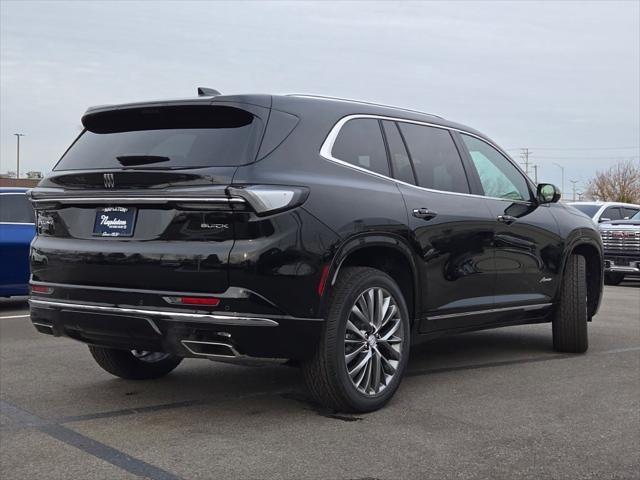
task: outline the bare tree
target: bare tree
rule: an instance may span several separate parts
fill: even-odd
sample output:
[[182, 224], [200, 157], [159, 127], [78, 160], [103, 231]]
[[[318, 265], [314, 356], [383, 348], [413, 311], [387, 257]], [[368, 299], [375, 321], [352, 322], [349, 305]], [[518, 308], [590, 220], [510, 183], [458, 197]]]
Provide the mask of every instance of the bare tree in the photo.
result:
[[604, 201], [613, 201], [633, 203], [640, 203], [640, 162], [629, 161], [618, 162], [605, 171], [598, 171], [594, 177], [588, 182], [587, 191], [587, 195], [594, 199]]

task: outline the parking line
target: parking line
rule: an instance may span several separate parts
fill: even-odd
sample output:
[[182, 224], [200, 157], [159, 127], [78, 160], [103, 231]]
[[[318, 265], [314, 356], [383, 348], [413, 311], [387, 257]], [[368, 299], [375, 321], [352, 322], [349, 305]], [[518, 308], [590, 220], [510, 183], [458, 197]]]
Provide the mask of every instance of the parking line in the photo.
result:
[[24, 314], [26, 315], [20, 315], [4, 316], [0, 316], [0, 320], [3, 319], [9, 319], [22, 318], [26, 318], [31, 316], [28, 314]]
[[21, 424], [34, 427], [39, 431], [48, 435], [66, 444], [83, 451], [137, 476], [154, 480], [182, 480], [181, 478], [165, 470], [128, 455], [123, 452], [57, 423], [52, 423], [5, 401], [0, 399], [0, 412], [6, 415]]

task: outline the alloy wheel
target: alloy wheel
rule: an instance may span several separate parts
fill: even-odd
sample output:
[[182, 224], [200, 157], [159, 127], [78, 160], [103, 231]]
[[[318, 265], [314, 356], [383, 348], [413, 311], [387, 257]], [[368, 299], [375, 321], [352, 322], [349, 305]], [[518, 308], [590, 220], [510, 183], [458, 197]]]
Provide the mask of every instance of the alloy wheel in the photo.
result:
[[345, 362], [348, 375], [354, 387], [361, 393], [367, 396], [377, 395], [387, 387], [396, 374], [402, 355], [402, 346], [404, 335], [401, 312], [394, 298], [386, 289], [379, 287], [374, 287], [366, 290], [357, 298], [350, 311], [346, 324], [345, 339]]

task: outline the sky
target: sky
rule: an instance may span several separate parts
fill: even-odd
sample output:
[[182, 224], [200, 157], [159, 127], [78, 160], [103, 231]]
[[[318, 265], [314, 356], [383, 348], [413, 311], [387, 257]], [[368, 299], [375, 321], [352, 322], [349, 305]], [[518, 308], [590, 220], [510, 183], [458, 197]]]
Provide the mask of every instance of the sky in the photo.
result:
[[520, 148], [530, 148], [530, 163], [538, 165], [538, 180], [561, 184], [561, 165], [564, 169], [565, 190], [570, 196], [571, 180], [576, 180], [579, 192], [594, 173], [622, 160], [640, 161], [640, 1], [552, 1], [353, 2], [122, 2], [0, 1], [0, 172], [15, 170], [16, 132], [24, 133], [21, 142], [21, 171], [36, 170], [49, 171], [81, 129], [80, 118], [88, 106], [144, 100], [195, 96], [197, 86], [213, 87], [224, 93], [310, 93], [366, 100], [434, 113], [482, 131], [519, 160]]

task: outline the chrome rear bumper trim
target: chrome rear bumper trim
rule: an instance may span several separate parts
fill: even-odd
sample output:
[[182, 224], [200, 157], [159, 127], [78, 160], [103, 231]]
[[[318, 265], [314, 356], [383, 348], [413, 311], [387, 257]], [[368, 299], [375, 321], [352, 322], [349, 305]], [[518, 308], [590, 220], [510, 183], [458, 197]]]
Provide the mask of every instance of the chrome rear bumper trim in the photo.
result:
[[265, 318], [253, 317], [241, 315], [227, 315], [192, 313], [180, 312], [161, 310], [103, 306], [35, 299], [31, 298], [29, 304], [38, 307], [80, 310], [150, 316], [163, 317], [171, 320], [182, 319], [194, 321], [208, 322], [217, 324], [243, 326], [261, 326], [272, 327], [280, 325], [274, 320]]

